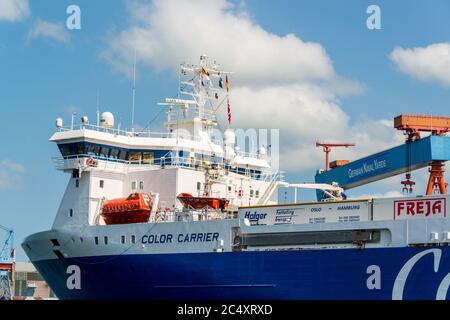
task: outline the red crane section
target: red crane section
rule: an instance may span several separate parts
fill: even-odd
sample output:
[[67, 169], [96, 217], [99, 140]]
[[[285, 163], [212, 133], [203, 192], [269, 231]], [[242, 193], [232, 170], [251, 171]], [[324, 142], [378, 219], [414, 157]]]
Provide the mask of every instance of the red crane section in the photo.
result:
[[[420, 132], [431, 132], [431, 135], [443, 136], [450, 131], [450, 117], [444, 116], [419, 115], [407, 114], [403, 114], [394, 118], [394, 127], [397, 129], [405, 132], [407, 144], [420, 139], [421, 137]], [[448, 184], [444, 181], [444, 161], [433, 161], [429, 170], [430, 174], [427, 187], [426, 194], [430, 195], [436, 192], [442, 194], [446, 194], [446, 189]], [[415, 183], [410, 180], [411, 175], [409, 171], [406, 174], [406, 180], [401, 182], [404, 186], [403, 190], [406, 191], [412, 192], [412, 187]], [[410, 155], [407, 155], [408, 162], [410, 160]]]
[[348, 147], [355, 146], [355, 144], [353, 143], [326, 143], [317, 141], [316, 143], [316, 147], [323, 147], [323, 151], [325, 152], [325, 161], [326, 169], [324, 170], [328, 171], [330, 167], [329, 164], [329, 153], [331, 152], [331, 148], [338, 147]]
[[420, 139], [420, 132], [430, 132], [434, 135], [444, 135], [450, 131], [450, 117], [444, 116], [418, 115], [408, 114], [402, 114], [394, 118], [394, 128], [404, 131], [407, 136], [406, 142], [414, 141]]

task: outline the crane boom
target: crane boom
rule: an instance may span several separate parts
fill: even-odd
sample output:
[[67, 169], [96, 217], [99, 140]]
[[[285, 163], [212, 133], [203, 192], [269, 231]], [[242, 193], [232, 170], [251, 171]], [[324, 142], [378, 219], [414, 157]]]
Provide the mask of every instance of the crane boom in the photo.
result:
[[[419, 140], [398, 146], [351, 162], [346, 165], [324, 172], [316, 174], [315, 179], [316, 183], [329, 183], [336, 182], [345, 190], [390, 177], [407, 172], [409, 170], [417, 170], [428, 166], [434, 161], [446, 161], [450, 160], [450, 137], [446, 136], [429, 136]], [[411, 157], [408, 162], [405, 156], [407, 147], [411, 150]]]

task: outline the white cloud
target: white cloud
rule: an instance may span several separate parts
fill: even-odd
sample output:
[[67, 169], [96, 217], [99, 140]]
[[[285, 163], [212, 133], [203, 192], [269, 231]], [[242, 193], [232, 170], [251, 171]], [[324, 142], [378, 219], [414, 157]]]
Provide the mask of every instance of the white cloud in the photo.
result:
[[[108, 45], [102, 55], [120, 72], [129, 75], [133, 61], [135, 47], [139, 62], [159, 72], [169, 70], [175, 73], [180, 62], [197, 62], [200, 55], [205, 53], [220, 62], [224, 69], [235, 71], [230, 80], [231, 93], [232, 125], [236, 128], [279, 128], [281, 141], [281, 169], [292, 171], [310, 171], [323, 164], [323, 152], [314, 145], [316, 139], [356, 142], [358, 148], [351, 150], [333, 150], [333, 156], [353, 159], [384, 149], [402, 141], [402, 137], [397, 137], [390, 121], [366, 121], [354, 125], [340, 105], [340, 97], [362, 92], [365, 88], [359, 82], [344, 78], [336, 73], [331, 59], [322, 45], [316, 42], [306, 41], [292, 34], [281, 36], [269, 32], [253, 21], [243, 6], [234, 6], [226, 0], [202, 0], [191, 2], [176, 0], [156, 0], [151, 3], [134, 2], [129, 7], [129, 26], [124, 30], [110, 34], [107, 39]], [[225, 124], [225, 111], [218, 114]]]
[[40, 37], [44, 37], [63, 42], [67, 43], [70, 39], [70, 34], [65, 28], [64, 23], [54, 23], [42, 20], [37, 20], [29, 31], [27, 36], [27, 40], [29, 41], [36, 38]]
[[436, 81], [445, 86], [450, 86], [450, 43], [438, 43], [423, 47], [416, 47], [411, 49], [407, 48], [396, 47], [389, 56], [392, 61], [394, 61], [402, 72], [422, 81]]
[[138, 60], [158, 70], [170, 68], [176, 70], [178, 64], [184, 61], [197, 61], [200, 55], [206, 53], [220, 62], [224, 66], [231, 68], [240, 75], [235, 79], [240, 83], [267, 84], [296, 82], [301, 79], [331, 79], [334, 74], [332, 63], [321, 44], [311, 42], [306, 42], [291, 34], [280, 36], [266, 31], [252, 21], [242, 12], [233, 12], [234, 6], [225, 0], [207, 0], [191, 1], [157, 0], [150, 4], [140, 4], [136, 2], [129, 6], [132, 24], [128, 29], [112, 36], [109, 43], [111, 47], [103, 53], [119, 70], [128, 70], [136, 47]]
[[23, 181], [23, 175], [25, 172], [25, 168], [21, 165], [17, 163], [7, 160], [2, 160], [0, 163], [0, 190], [6, 190], [17, 189], [22, 185]]
[[28, 0], [0, 0], [0, 21], [4, 20], [5, 21], [15, 22], [24, 20], [29, 17], [30, 13], [29, 2]]

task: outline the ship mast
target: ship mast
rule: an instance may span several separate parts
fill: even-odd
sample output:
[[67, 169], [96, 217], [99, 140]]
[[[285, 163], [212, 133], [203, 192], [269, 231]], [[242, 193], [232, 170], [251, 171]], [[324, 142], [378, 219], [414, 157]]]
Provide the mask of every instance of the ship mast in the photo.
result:
[[181, 64], [179, 70], [179, 85], [178, 98], [166, 98], [164, 102], [157, 104], [168, 106], [167, 117], [167, 121], [165, 125], [169, 132], [173, 132], [178, 129], [183, 129], [189, 131], [193, 138], [201, 138], [206, 131], [217, 126], [216, 111], [223, 103], [225, 99], [226, 93], [224, 77], [232, 73], [231, 72], [223, 71], [215, 61], [212, 64], [208, 56], [202, 54], [198, 65], [187, 64], [185, 63]]

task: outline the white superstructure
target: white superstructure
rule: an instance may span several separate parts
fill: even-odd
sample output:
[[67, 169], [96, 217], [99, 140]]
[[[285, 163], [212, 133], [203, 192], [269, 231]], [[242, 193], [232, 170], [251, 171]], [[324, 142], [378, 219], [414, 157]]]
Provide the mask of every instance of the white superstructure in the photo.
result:
[[70, 173], [71, 177], [58, 212], [54, 227], [70, 224], [77, 225], [104, 224], [99, 214], [103, 201], [112, 199], [125, 197], [134, 192], [152, 193], [157, 192], [160, 197], [152, 219], [160, 220], [175, 219], [173, 212], [181, 211], [181, 204], [176, 197], [181, 193], [188, 193], [194, 196], [205, 196], [229, 199], [231, 212], [239, 206], [277, 203], [277, 189], [281, 184], [282, 174], [271, 168], [267, 151], [263, 148], [256, 154], [243, 153], [235, 146], [236, 138], [232, 130], [228, 127], [223, 134], [223, 138], [218, 140], [211, 137], [217, 136], [218, 128], [215, 112], [228, 98], [228, 80], [229, 72], [221, 71], [217, 63], [211, 64], [206, 56], [201, 56], [199, 65], [180, 65], [180, 76], [179, 97], [167, 99], [159, 105], [167, 106], [166, 132], [124, 130], [114, 127], [114, 115], [109, 112], [103, 112], [96, 125], [90, 124], [87, 117], [82, 117], [81, 124], [74, 124], [73, 117], [71, 127], [64, 127], [62, 120], [58, 118], [56, 122], [58, 130], [49, 140], [58, 144], [62, 156], [54, 158], [57, 169]]

